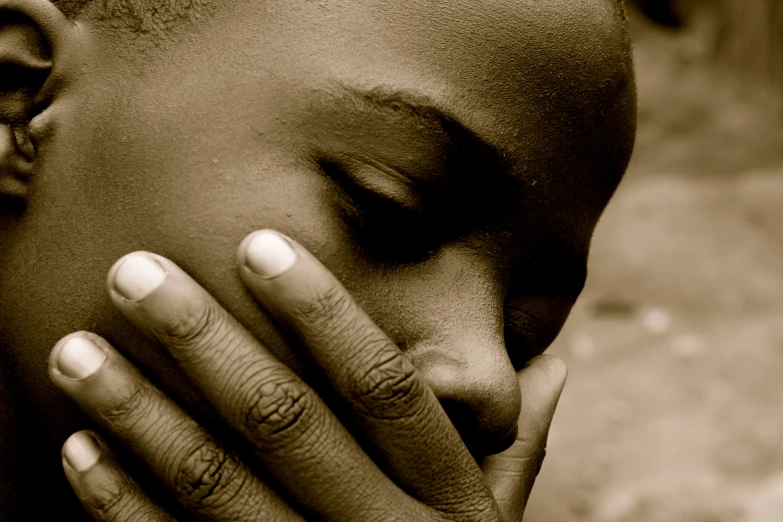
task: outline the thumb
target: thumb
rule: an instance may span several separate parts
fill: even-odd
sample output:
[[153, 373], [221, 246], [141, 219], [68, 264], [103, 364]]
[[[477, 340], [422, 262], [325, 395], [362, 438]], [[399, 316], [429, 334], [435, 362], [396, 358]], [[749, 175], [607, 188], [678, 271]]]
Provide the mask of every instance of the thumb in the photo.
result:
[[545, 454], [548, 433], [555, 410], [566, 380], [567, 370], [565, 363], [558, 358], [550, 355], [542, 355], [533, 359], [517, 374], [522, 396], [521, 413], [518, 422], [518, 433], [516, 440], [510, 448], [502, 453], [485, 458], [482, 465], [486, 483], [494, 495], [507, 520], [517, 522], [522, 520], [526, 504]]

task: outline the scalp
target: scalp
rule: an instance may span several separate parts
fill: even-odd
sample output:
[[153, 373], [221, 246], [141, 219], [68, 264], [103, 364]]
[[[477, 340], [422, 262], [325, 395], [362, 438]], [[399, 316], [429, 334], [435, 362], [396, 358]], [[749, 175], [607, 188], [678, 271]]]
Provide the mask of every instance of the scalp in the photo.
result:
[[631, 38], [623, 1], [614, 0], [456, 0], [463, 8], [464, 16], [472, 16], [470, 27], [458, 32], [468, 38], [482, 23], [481, 40], [492, 39], [492, 45], [460, 48], [462, 55], [475, 53], [474, 62], [483, 64], [481, 72], [491, 77], [490, 90], [473, 97], [485, 100], [504, 97], [501, 107], [521, 107], [519, 112], [493, 115], [492, 126], [496, 129], [517, 129], [515, 147], [511, 151], [539, 182], [542, 175], [557, 186], [558, 194], [573, 193], [575, 200], [586, 202], [579, 194], [597, 194], [590, 200], [598, 208], [604, 206], [625, 172], [633, 148], [636, 125], [636, 94]]
[[116, 29], [123, 29], [135, 34], [151, 34], [159, 36], [163, 36], [179, 22], [203, 18], [213, 13], [218, 3], [214, 0], [51, 0], [65, 14], [73, 19], [82, 18], [101, 21]]

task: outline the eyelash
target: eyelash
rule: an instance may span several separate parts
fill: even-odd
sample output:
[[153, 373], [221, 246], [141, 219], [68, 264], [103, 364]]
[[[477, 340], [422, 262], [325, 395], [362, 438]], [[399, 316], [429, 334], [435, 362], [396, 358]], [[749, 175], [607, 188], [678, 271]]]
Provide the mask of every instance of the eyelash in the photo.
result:
[[359, 249], [367, 256], [378, 262], [396, 264], [410, 264], [422, 262], [432, 256], [437, 250], [437, 235], [421, 210], [404, 206], [395, 201], [365, 187], [358, 183], [348, 174], [343, 166], [334, 162], [320, 162], [320, 168], [335, 187], [337, 210], [348, 227]]

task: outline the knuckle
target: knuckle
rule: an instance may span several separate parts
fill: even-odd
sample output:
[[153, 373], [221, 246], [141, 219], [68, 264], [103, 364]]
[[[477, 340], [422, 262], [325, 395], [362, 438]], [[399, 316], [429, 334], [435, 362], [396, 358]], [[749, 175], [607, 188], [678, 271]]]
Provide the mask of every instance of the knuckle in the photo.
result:
[[100, 415], [117, 432], [122, 433], [132, 430], [138, 423], [146, 421], [153, 422], [157, 418], [152, 414], [156, 402], [150, 389], [141, 383], [135, 383], [134, 385], [113, 395], [107, 403], [101, 406]]
[[174, 472], [174, 478], [173, 482], [175, 490], [182, 500], [195, 509], [200, 510], [208, 509], [213, 510], [230, 502], [241, 488], [243, 481], [239, 463], [234, 456], [211, 440], [207, 440], [193, 446], [180, 458]]
[[132, 501], [134, 494], [134, 485], [125, 477], [118, 477], [116, 480], [104, 481], [94, 486], [79, 499], [83, 505], [98, 520], [110, 522], [116, 520], [131, 507]]
[[256, 387], [243, 416], [243, 427], [255, 442], [263, 445], [271, 450], [277, 446], [289, 444], [298, 439], [307, 432], [310, 425], [309, 417], [314, 408], [314, 401], [313, 392], [307, 387], [293, 379], [285, 377], [274, 376]]
[[211, 332], [219, 331], [220, 320], [214, 304], [209, 299], [197, 299], [189, 302], [182, 307], [175, 310], [166, 317], [158, 327], [160, 339], [167, 345], [177, 347], [193, 345], [210, 336]]
[[173, 356], [182, 364], [198, 364], [210, 359], [216, 349], [226, 352], [232, 350], [236, 345], [238, 337], [233, 335], [236, 330], [229, 317], [217, 304], [208, 299], [202, 301], [194, 302], [165, 321], [159, 328], [158, 337], [161, 342], [169, 348]]
[[299, 304], [292, 309], [291, 313], [293, 317], [303, 324], [317, 329], [324, 326], [333, 324], [334, 320], [337, 318], [345, 317], [352, 307], [352, 301], [347, 292], [336, 286], [328, 286], [325, 288], [316, 290], [309, 299]]
[[424, 393], [422, 382], [412, 363], [399, 351], [387, 350], [384, 355], [360, 370], [354, 376], [350, 385], [351, 397], [353, 403], [362, 409], [365, 414], [379, 418], [395, 419], [412, 415], [417, 401]]

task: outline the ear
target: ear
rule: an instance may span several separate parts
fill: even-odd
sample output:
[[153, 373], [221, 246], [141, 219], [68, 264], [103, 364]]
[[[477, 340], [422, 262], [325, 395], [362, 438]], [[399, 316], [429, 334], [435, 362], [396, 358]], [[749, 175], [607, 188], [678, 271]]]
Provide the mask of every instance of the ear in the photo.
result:
[[0, 197], [24, 197], [35, 157], [35, 139], [31, 140], [28, 128], [32, 119], [48, 107], [54, 97], [63, 86], [65, 75], [60, 74], [58, 63], [69, 47], [75, 43], [77, 28], [54, 4], [47, 0], [0, 0]]

